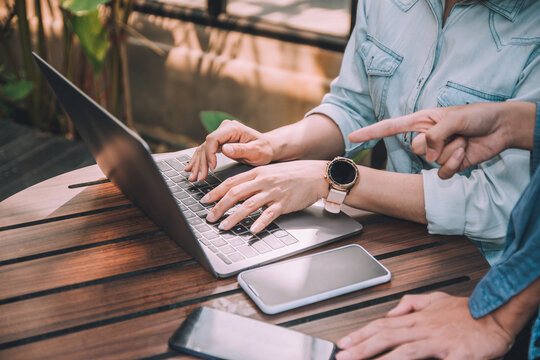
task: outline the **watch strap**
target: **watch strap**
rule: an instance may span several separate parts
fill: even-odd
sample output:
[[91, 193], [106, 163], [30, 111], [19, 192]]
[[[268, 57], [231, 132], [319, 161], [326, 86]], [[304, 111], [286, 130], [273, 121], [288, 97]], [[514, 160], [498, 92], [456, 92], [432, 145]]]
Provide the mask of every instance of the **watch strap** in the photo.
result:
[[325, 201], [325, 210], [332, 213], [339, 213], [341, 209], [341, 204], [343, 203], [347, 193], [346, 191], [343, 191], [332, 188], [331, 187], [328, 195]]

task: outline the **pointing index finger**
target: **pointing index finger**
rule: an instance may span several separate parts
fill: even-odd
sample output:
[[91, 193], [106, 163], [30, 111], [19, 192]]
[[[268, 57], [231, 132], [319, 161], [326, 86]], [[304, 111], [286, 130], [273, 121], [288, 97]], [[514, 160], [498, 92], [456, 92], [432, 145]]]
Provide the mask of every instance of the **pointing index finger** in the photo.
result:
[[365, 142], [371, 140], [378, 139], [399, 134], [404, 132], [417, 131], [416, 122], [416, 113], [395, 118], [383, 120], [355, 131], [348, 135], [348, 139], [352, 142]]

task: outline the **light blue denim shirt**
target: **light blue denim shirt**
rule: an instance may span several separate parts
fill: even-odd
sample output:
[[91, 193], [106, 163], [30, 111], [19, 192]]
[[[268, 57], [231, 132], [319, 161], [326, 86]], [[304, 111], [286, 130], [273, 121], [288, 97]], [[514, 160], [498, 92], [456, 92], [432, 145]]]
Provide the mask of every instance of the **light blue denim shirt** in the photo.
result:
[[[480, 318], [500, 307], [540, 277], [540, 103], [538, 103], [534, 140], [533, 161], [533, 175], [529, 184], [512, 212], [506, 238], [506, 249], [500, 260], [477, 285], [469, 300], [469, 306], [471, 314], [474, 318]], [[540, 310], [533, 325], [529, 350], [529, 356], [530, 360], [540, 358]]]
[[[534, 0], [465, 1], [455, 6], [442, 27], [444, 0], [359, 0], [356, 26], [347, 46], [339, 75], [332, 83], [330, 93], [326, 95], [320, 105], [307, 114], [322, 113], [334, 120], [340, 128], [345, 141], [345, 156], [351, 157], [366, 148], [372, 147], [376, 142], [357, 144], [347, 141], [347, 135], [357, 129], [383, 119], [405, 115], [421, 109], [489, 101], [524, 100], [535, 101], [540, 99], [540, 1]], [[384, 139], [388, 154], [387, 170], [405, 173], [422, 173], [425, 197], [425, 206], [429, 232], [439, 234], [464, 234], [474, 240], [481, 240], [485, 249], [502, 250], [510, 212], [529, 180], [529, 153], [521, 150], [509, 150], [472, 170], [445, 181], [437, 176], [437, 165], [415, 155], [411, 149], [411, 133]]]

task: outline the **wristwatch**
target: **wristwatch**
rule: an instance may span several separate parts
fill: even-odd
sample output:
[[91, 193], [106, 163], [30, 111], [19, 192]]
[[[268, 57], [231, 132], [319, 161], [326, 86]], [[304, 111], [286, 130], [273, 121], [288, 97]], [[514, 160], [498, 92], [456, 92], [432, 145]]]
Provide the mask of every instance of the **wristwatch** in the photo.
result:
[[350, 159], [343, 157], [336, 157], [327, 164], [325, 177], [329, 184], [329, 194], [325, 201], [325, 208], [328, 212], [335, 213], [339, 213], [341, 209], [341, 205], [349, 191], [357, 182], [359, 178], [359, 172], [355, 163]]

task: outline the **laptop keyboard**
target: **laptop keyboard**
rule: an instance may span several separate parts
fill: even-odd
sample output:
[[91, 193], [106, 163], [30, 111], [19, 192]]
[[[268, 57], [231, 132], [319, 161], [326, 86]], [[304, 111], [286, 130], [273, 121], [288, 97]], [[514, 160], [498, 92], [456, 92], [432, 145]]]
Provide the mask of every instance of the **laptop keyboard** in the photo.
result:
[[190, 158], [187, 154], [157, 162], [157, 165], [187, 220], [193, 229], [198, 240], [206, 247], [218, 256], [225, 263], [230, 264], [273, 251], [298, 242], [298, 240], [273, 222], [257, 235], [253, 235], [248, 229], [263, 211], [260, 209], [251, 214], [228, 231], [222, 231], [218, 229], [219, 222], [234, 210], [236, 206], [229, 210], [220, 221], [213, 223], [206, 222], [206, 216], [214, 204], [204, 204], [199, 201], [203, 196], [221, 183], [219, 179], [210, 173], [204, 181], [193, 183], [188, 181], [189, 173], [183, 171]]

